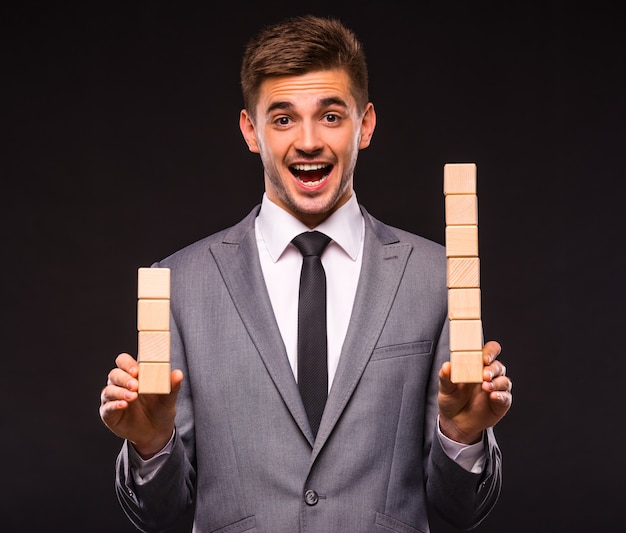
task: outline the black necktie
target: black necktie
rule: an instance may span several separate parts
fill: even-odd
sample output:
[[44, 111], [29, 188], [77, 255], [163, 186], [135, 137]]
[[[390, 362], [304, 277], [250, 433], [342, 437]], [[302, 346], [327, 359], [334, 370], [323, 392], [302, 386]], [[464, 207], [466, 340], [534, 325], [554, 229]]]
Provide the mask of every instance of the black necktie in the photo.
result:
[[317, 434], [326, 401], [328, 388], [326, 319], [326, 279], [320, 256], [331, 239], [319, 231], [303, 232], [291, 241], [303, 255], [299, 294], [298, 317], [298, 385], [313, 434]]

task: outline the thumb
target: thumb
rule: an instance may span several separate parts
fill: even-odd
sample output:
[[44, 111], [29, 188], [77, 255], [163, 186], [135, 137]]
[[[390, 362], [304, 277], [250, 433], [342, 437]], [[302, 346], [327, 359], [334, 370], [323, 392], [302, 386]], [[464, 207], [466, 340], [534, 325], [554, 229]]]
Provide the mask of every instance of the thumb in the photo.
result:
[[451, 394], [457, 389], [457, 385], [451, 381], [451, 364], [448, 360], [442, 364], [439, 373], [439, 389], [440, 393], [447, 394]]
[[171, 372], [171, 391], [168, 397], [174, 404], [180, 391], [184, 378], [183, 371], [176, 369]]

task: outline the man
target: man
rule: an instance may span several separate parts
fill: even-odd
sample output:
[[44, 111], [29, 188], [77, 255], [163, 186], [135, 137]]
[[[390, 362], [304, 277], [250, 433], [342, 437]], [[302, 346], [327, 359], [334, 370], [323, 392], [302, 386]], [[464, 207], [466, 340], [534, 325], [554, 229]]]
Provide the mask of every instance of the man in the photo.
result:
[[[374, 107], [368, 99], [366, 65], [361, 46], [351, 31], [335, 20], [302, 16], [263, 30], [247, 46], [241, 72], [244, 107], [239, 126], [250, 151], [260, 154], [264, 169], [265, 193], [261, 204], [238, 224], [187, 247], [153, 266], [171, 268], [171, 395], [138, 395], [137, 362], [128, 354], [120, 354], [102, 392], [100, 414], [105, 424], [125, 441], [118, 457], [116, 487], [119, 500], [130, 520], [145, 532], [163, 529], [194, 503], [194, 531], [205, 532], [427, 532], [429, 506], [458, 528], [472, 528], [491, 511], [501, 487], [501, 459], [492, 428], [511, 406], [511, 382], [498, 358], [500, 346], [494, 341], [484, 344], [484, 381], [480, 384], [452, 384], [450, 376], [444, 246], [378, 222], [357, 202], [352, 180], [359, 151], [369, 145], [377, 122]], [[332, 239], [322, 254], [328, 294], [328, 395], [318, 431], [310, 423], [298, 387], [298, 285], [303, 258], [291, 239], [314, 228]]]

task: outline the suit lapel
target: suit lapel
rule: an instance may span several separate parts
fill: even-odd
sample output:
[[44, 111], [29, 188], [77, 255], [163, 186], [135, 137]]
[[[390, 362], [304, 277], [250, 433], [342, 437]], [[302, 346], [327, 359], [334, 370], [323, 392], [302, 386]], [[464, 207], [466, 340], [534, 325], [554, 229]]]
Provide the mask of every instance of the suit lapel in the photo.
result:
[[312, 457], [313, 461], [337, 422], [355, 389], [374, 349], [390, 310], [412, 247], [407, 244], [401, 244], [391, 229], [369, 215], [365, 209], [361, 208], [365, 221], [365, 239], [361, 272], [351, 318], [334, 381], [329, 396], [317, 438], [314, 443], [306, 415], [273, 311], [261, 269], [254, 228], [254, 221], [259, 211], [258, 205], [246, 218], [226, 232], [222, 242], [212, 245], [211, 251], [239, 315], [270, 375], [298, 426], [314, 448]]
[[254, 228], [254, 222], [259, 210], [258, 205], [246, 218], [227, 232], [222, 242], [212, 245], [211, 251], [221, 273], [223, 279], [241, 319], [265, 366], [292, 415], [311, 443], [313, 439], [306, 415], [273, 311], [265, 283], [259, 259]]
[[405, 266], [412, 248], [409, 244], [402, 244], [389, 228], [372, 217], [361, 207], [365, 221], [365, 239], [361, 272], [346, 338], [343, 345], [339, 363], [313, 451], [313, 460], [337, 422], [355, 389], [375, 347], [384, 325], [399, 286]]

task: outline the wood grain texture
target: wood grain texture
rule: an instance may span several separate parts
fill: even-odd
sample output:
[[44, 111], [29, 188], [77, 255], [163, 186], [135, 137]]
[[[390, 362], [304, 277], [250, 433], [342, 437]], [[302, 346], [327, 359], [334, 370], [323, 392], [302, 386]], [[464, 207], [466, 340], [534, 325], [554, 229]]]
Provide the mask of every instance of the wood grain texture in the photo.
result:
[[466, 351], [462, 352], [451, 352], [451, 380], [455, 383], [478, 383], [483, 381], [483, 360], [482, 351]]
[[444, 195], [453, 194], [476, 194], [477, 190], [476, 183], [476, 163], [448, 163], [444, 165]]
[[168, 331], [170, 323], [170, 299], [139, 299], [137, 303], [137, 327], [139, 331]]
[[460, 288], [458, 289], [448, 289], [448, 315], [450, 319], [481, 319], [481, 294], [479, 288]]
[[138, 299], [170, 299], [170, 268], [156, 268], [142, 267], [138, 269]]
[[139, 362], [139, 387], [138, 392], [141, 394], [167, 394], [171, 393], [170, 363], [166, 362]]

